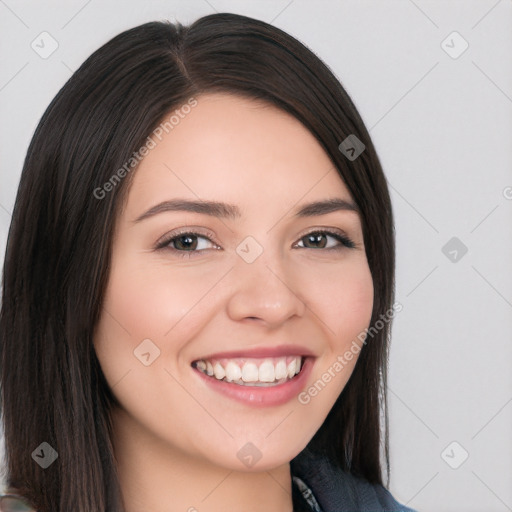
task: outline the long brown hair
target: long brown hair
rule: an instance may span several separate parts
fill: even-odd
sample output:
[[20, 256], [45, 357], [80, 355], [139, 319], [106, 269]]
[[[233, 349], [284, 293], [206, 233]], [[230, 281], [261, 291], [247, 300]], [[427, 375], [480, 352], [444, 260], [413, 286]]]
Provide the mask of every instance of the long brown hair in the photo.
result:
[[[137, 151], [166, 114], [203, 92], [226, 92], [267, 101], [296, 117], [320, 142], [359, 208], [367, 257], [375, 288], [372, 324], [390, 309], [394, 298], [394, 237], [392, 211], [386, 181], [372, 141], [351, 99], [328, 67], [312, 52], [288, 34], [264, 22], [224, 12], [204, 17], [187, 27], [166, 22], [147, 23], [121, 33], [92, 54], [61, 89], [44, 114], [33, 137], [24, 164], [11, 223], [4, 265], [0, 336], [1, 394], [6, 447], [7, 485], [29, 499], [40, 512], [72, 511], [123, 511], [111, 439], [110, 410], [118, 404], [102, 374], [93, 346], [93, 333], [99, 319], [108, 276], [114, 225], [135, 170], [100, 199], [94, 193]], [[336, 465], [376, 483], [382, 483], [381, 443], [385, 448], [384, 465], [389, 473], [386, 396], [385, 392], [389, 322], [362, 349], [354, 372], [319, 431], [307, 446], [316, 452], [326, 454]], [[31, 454], [44, 441], [59, 453], [56, 461], [45, 470], [33, 461]], [[366, 150], [355, 160], [348, 159], [338, 147], [351, 134], [363, 142]], [[381, 411], [386, 425], [381, 425]]]

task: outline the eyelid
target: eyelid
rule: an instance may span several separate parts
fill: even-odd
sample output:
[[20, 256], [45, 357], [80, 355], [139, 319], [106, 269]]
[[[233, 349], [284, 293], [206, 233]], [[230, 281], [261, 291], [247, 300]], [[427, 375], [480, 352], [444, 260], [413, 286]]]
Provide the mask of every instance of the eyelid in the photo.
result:
[[[211, 230], [197, 226], [188, 226], [183, 228], [178, 228], [167, 233], [158, 239], [158, 240], [155, 244], [155, 249], [163, 248], [175, 238], [185, 234], [190, 234], [199, 235], [203, 237], [207, 238], [213, 243], [218, 246], [220, 246], [216, 239], [215, 234]], [[181, 252], [186, 252], [184, 251], [178, 251]]]
[[323, 248], [324, 251], [334, 250], [342, 248], [359, 248], [359, 244], [354, 241], [345, 231], [339, 228], [331, 227], [316, 227], [314, 228], [310, 228], [306, 231], [299, 235], [297, 242], [295, 242], [294, 247], [299, 242], [305, 237], [311, 234], [320, 233], [330, 236], [337, 239], [340, 243], [342, 247]]

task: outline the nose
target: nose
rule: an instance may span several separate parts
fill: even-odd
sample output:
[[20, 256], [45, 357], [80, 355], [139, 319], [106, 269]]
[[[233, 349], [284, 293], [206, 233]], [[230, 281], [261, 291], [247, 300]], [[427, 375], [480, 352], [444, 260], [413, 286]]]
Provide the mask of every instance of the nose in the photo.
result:
[[270, 328], [275, 328], [295, 316], [303, 317], [306, 307], [297, 289], [297, 283], [293, 276], [292, 269], [287, 271], [276, 258], [264, 257], [266, 250], [261, 256], [250, 264], [239, 258], [231, 275], [234, 285], [227, 306], [227, 311], [230, 318], [237, 321], [248, 319], [258, 322]]

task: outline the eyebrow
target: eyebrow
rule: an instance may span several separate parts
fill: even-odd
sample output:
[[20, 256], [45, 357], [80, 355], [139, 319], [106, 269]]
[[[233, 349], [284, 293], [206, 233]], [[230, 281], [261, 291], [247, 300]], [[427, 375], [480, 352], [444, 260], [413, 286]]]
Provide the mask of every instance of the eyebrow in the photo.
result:
[[[135, 219], [132, 223], [137, 223], [143, 220], [164, 212], [175, 211], [185, 211], [208, 215], [219, 218], [236, 219], [241, 217], [241, 211], [236, 205], [213, 201], [199, 200], [174, 199], [162, 202], [154, 206]], [[349, 211], [358, 212], [359, 210], [353, 202], [340, 198], [332, 198], [324, 200], [308, 203], [300, 207], [295, 213], [295, 217], [309, 217], [323, 215], [337, 211]]]

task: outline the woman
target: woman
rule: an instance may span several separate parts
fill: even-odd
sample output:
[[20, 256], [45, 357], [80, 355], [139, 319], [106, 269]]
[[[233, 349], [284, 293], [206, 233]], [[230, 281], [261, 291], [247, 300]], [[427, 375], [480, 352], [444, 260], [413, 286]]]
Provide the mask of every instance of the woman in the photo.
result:
[[24, 503], [39, 511], [275, 511], [410, 510], [396, 502], [383, 485], [382, 464], [389, 471], [386, 428], [381, 435], [381, 411], [387, 428], [385, 385], [390, 322], [394, 311], [394, 245], [392, 212], [385, 178], [369, 135], [349, 96], [327, 67], [306, 47], [282, 31], [263, 22], [232, 14], [217, 14], [201, 18], [188, 27], [166, 23], [149, 23], [122, 33], [95, 52], [68, 81], [47, 109], [33, 137], [22, 173], [7, 246], [0, 325], [2, 390], [9, 496], [4, 496], [4, 510]]

